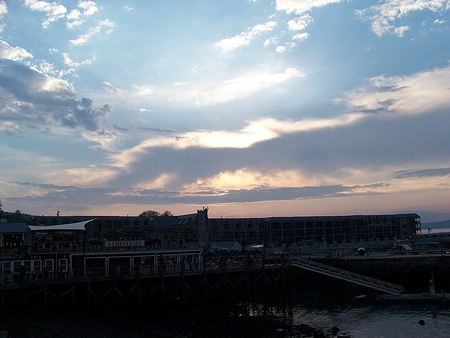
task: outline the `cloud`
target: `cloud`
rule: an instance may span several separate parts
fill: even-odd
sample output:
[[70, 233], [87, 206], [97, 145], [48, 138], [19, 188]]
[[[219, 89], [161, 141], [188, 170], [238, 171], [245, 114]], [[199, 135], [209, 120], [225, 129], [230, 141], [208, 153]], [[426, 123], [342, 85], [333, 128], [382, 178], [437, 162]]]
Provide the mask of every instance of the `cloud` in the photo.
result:
[[24, 133], [24, 131], [18, 124], [8, 121], [4, 121], [6, 122], [0, 122], [0, 132], [2, 132], [6, 135], [9, 136], [18, 137], [19, 135]]
[[[88, 211], [90, 205], [129, 204], [135, 204], [139, 205], [179, 203], [200, 204], [228, 203], [233, 202], [252, 202], [278, 200], [306, 199], [348, 195], [355, 189], [361, 188], [361, 186], [344, 186], [340, 185], [315, 187], [311, 186], [299, 187], [268, 188], [229, 190], [220, 194], [213, 190], [206, 190], [199, 193], [190, 194], [178, 191], [174, 191], [155, 188], [108, 188], [98, 187], [94, 180], [90, 179], [89, 174], [100, 179], [102, 171], [96, 173], [91, 170], [73, 169], [66, 172], [75, 178], [70, 180], [76, 181], [78, 176], [83, 186], [78, 186], [74, 184], [43, 184], [27, 182], [7, 182], [27, 189], [28, 196], [8, 198], [8, 201], [38, 203], [42, 201], [49, 205], [58, 206], [69, 200], [74, 206]], [[159, 185], [157, 181], [149, 183], [152, 187]], [[107, 172], [106, 176], [114, 176], [114, 172]], [[85, 187], [87, 182], [94, 184], [94, 186]], [[163, 176], [158, 179], [163, 181], [167, 178]]]
[[402, 27], [398, 27], [393, 30], [393, 33], [398, 36], [401, 37], [405, 35], [403, 34], [411, 28], [408, 26], [400, 26]]
[[[104, 184], [118, 176], [118, 171], [105, 168], [99, 168], [94, 165], [84, 168], [72, 168], [63, 170], [64, 173], [63, 178], [60, 183], [68, 185], [67, 184], [84, 187], [100, 187], [104, 185]], [[59, 172], [53, 173], [55, 177], [60, 176]], [[57, 181], [57, 178], [52, 179], [53, 182]]]
[[276, 9], [279, 11], [284, 11], [289, 14], [291, 13], [300, 14], [307, 12], [314, 8], [326, 6], [326, 5], [343, 1], [344, 0], [276, 0]]
[[220, 48], [223, 52], [227, 52], [248, 44], [250, 43], [252, 39], [264, 32], [273, 30], [277, 23], [273, 21], [270, 21], [264, 24], [260, 24], [253, 27], [247, 32], [243, 32], [231, 38], [224, 39], [215, 44], [216, 47]]
[[264, 43], [263, 42], [264, 47], [266, 47], [270, 45], [270, 44], [274, 44], [277, 43], [277, 38], [275, 37], [271, 37], [273, 38], [266, 39]]
[[[305, 76], [304, 74], [295, 68], [287, 68], [283, 70], [278, 69], [274, 70], [272, 65], [263, 65], [250, 70], [238, 77], [225, 80], [216, 84], [211, 82], [193, 83], [191, 82], [189, 86], [176, 86], [170, 85], [166, 87], [142, 86], [133, 85], [131, 90], [120, 89], [108, 82], [103, 82], [104, 87], [109, 91], [117, 95], [124, 95], [130, 100], [137, 101], [139, 105], [155, 104], [196, 105], [194, 106], [210, 105], [232, 101], [237, 99], [244, 98], [283, 82], [296, 78], [301, 78]], [[142, 107], [138, 111], [143, 112], [152, 111], [146, 108]]]
[[125, 127], [115, 124], [113, 124], [113, 127], [117, 130], [124, 132], [127, 132], [132, 130], [134, 128], [131, 125], [127, 127]]
[[6, 41], [0, 40], [0, 60], [22, 61], [23, 60], [29, 58], [33, 58], [33, 55], [28, 52], [24, 49], [19, 47], [14, 47], [10, 46]]
[[186, 92], [189, 96], [196, 98], [196, 102], [200, 104], [213, 104], [223, 102], [228, 102], [240, 98], [247, 97], [257, 92], [293, 78], [300, 78], [306, 76], [295, 68], [288, 68], [283, 71], [275, 72], [261, 68], [249, 72], [239, 77], [224, 81], [216, 88], [211, 90], [192, 93]]
[[2, 32], [5, 25], [2, 19], [3, 19], [3, 16], [8, 13], [8, 10], [6, 5], [4, 1], [0, 1], [0, 33]]
[[262, 119], [248, 123], [243, 129], [234, 131], [221, 130], [205, 131], [195, 131], [179, 134], [175, 137], [157, 137], [148, 139], [130, 149], [125, 150], [117, 154], [111, 155], [111, 159], [115, 161], [115, 166], [122, 168], [127, 168], [130, 164], [139, 159], [141, 155], [147, 153], [150, 148], [170, 148], [180, 150], [190, 148], [223, 149], [229, 148], [244, 149], [253, 146], [258, 143], [281, 137], [283, 135], [301, 132], [305, 132], [327, 128], [332, 128], [340, 126], [352, 124], [359, 120], [364, 115], [360, 114], [350, 114], [328, 119], [307, 119], [296, 121], [281, 121], [273, 119]]
[[289, 31], [294, 31], [303, 30], [313, 21], [312, 17], [308, 14], [305, 14], [301, 16], [293, 19], [287, 22], [289, 23], [287, 23]]
[[118, 142], [118, 137], [116, 133], [108, 129], [100, 129], [102, 130], [89, 131], [91, 130], [86, 130], [81, 133], [81, 136], [85, 139], [91, 142], [97, 143], [99, 148], [109, 151], [115, 151], [117, 140]]
[[78, 6], [82, 11], [78, 10], [80, 9], [75, 9], [70, 12], [67, 16], [68, 21], [66, 25], [69, 29], [83, 24], [85, 20], [84, 17], [90, 16], [98, 12], [98, 9], [94, 1], [79, 1]]
[[152, 132], [173, 133], [178, 133], [174, 130], [162, 128], [157, 128], [143, 127], [139, 127], [140, 130]]
[[66, 7], [55, 2], [50, 3], [45, 1], [35, 0], [25, 0], [25, 5], [29, 7], [32, 11], [36, 11], [45, 12], [47, 19], [42, 22], [43, 28], [48, 28], [51, 23], [63, 18], [66, 16], [67, 11]]
[[98, 25], [94, 27], [90, 27], [87, 33], [82, 35], [75, 39], [71, 40], [70, 41], [71, 44], [76, 45], [82, 45], [86, 43], [93, 37], [102, 33], [102, 31], [106, 30], [106, 34], [110, 33], [114, 28], [116, 24], [112, 22], [107, 19], [106, 20], [100, 21]]
[[424, 1], [410, 0], [387, 0], [365, 9], [355, 11], [364, 21], [372, 21], [372, 30], [376, 35], [381, 36], [388, 33], [393, 33], [399, 36], [403, 36], [404, 28], [394, 26], [394, 22], [398, 19], [411, 13], [411, 12], [427, 10], [434, 12], [446, 11], [450, 9], [448, 0], [428, 0]]
[[399, 179], [410, 178], [416, 178], [437, 177], [441, 177], [450, 176], [450, 168], [441, 168], [437, 169], [433, 169], [415, 170], [409, 170], [399, 171], [395, 173], [395, 178]]
[[92, 59], [88, 59], [81, 62], [75, 62], [71, 59], [67, 53], [61, 53], [64, 59], [64, 62], [67, 66], [72, 67], [78, 67], [84, 65], [90, 65], [94, 60], [95, 62], [95, 55]]
[[0, 97], [3, 101], [0, 111], [0, 120], [16, 121], [25, 122], [34, 125], [43, 125], [48, 126], [57, 124], [74, 129], [80, 127], [86, 130], [95, 131], [99, 129], [100, 121], [105, 118], [112, 112], [112, 107], [108, 105], [104, 105], [100, 107], [95, 107], [92, 100], [85, 98], [78, 100], [75, 99], [75, 91], [72, 85], [64, 80], [45, 75], [27, 67], [15, 65], [5, 66], [0, 68]]
[[295, 40], [301, 40], [299, 41], [306, 40], [309, 36], [309, 34], [305, 32], [303, 33], [299, 33], [293, 36], [292, 39]]
[[408, 114], [418, 114], [430, 112], [441, 109], [450, 109], [450, 66], [447, 67], [421, 72], [408, 76], [402, 76], [390, 77], [380, 76], [369, 79], [369, 85], [348, 93], [345, 98], [337, 101], [345, 104], [351, 109], [356, 111], [377, 112], [386, 112]]
[[116, 87], [112, 84], [110, 82], [104, 81], [103, 84], [104, 88], [110, 92], [117, 95], [121, 95], [125, 93], [126, 92]]

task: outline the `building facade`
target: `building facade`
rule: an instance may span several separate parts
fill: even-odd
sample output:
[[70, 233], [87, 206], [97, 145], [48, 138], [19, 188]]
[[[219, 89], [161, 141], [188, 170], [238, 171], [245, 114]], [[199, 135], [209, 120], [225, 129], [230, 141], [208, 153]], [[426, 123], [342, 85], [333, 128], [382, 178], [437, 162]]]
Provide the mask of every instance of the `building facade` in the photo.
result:
[[40, 226], [59, 225], [92, 220], [86, 226], [88, 239], [129, 240], [144, 240], [155, 243], [164, 247], [185, 247], [195, 243], [201, 247], [208, 247], [212, 242], [231, 241], [238, 241], [242, 246], [258, 244], [274, 245], [310, 242], [345, 243], [367, 241], [406, 239], [421, 233], [421, 222], [420, 217], [417, 213], [401, 214], [334, 216], [316, 216], [249, 218], [209, 218], [207, 208], [188, 215], [147, 217], [141, 216], [41, 216], [19, 215], [15, 213], [2, 213], [3, 222], [23, 222], [29, 225]]
[[421, 223], [419, 214], [410, 214], [372, 215], [338, 216], [292, 217], [246, 218], [209, 218], [211, 241], [237, 241], [244, 246], [256, 244], [273, 245], [301, 243], [306, 241], [336, 243], [400, 239], [409, 238], [421, 232]]

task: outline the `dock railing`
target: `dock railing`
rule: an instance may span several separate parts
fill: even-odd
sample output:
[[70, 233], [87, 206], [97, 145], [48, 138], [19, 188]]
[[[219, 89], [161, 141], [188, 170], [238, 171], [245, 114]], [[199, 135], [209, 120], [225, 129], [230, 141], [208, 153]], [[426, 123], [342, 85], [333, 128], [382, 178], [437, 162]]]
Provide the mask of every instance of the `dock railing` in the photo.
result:
[[380, 280], [370, 277], [348, 271], [310, 260], [299, 258], [294, 258], [290, 260], [290, 265], [293, 266], [339, 279], [356, 284], [367, 287], [390, 294], [397, 295], [403, 292], [405, 290], [402, 286]]

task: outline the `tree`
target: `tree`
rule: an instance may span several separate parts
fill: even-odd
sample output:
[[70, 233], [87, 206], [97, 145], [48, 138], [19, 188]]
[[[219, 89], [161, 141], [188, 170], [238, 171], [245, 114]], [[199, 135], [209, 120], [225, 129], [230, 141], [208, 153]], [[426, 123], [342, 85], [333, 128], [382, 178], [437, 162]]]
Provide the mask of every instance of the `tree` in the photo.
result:
[[143, 211], [139, 216], [153, 217], [160, 216], [172, 216], [173, 214], [169, 211], [167, 210], [162, 213], [159, 212], [154, 210], [146, 210], [148, 211]]

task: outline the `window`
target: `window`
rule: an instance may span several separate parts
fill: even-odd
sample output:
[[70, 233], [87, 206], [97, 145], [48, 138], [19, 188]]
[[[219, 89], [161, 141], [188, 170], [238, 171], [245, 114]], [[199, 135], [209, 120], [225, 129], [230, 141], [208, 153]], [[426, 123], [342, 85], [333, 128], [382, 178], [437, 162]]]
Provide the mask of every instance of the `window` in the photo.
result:
[[44, 265], [46, 270], [49, 271], [53, 271], [53, 260], [51, 259], [45, 259]]

